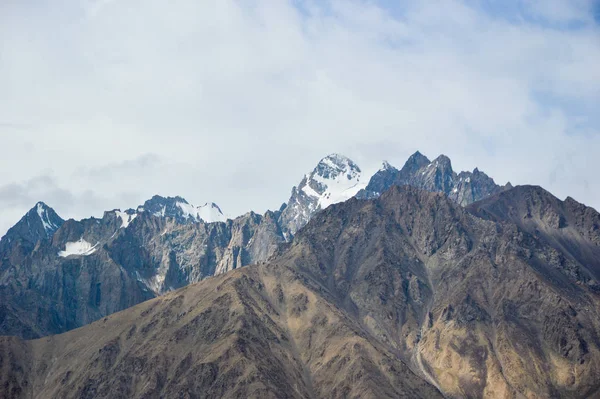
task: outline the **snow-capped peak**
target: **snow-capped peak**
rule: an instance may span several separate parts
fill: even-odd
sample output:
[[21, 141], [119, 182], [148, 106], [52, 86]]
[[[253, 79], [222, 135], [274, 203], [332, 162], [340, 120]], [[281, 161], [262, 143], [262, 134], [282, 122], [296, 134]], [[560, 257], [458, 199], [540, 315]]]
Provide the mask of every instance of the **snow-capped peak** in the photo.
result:
[[75, 256], [88, 256], [94, 253], [98, 248], [100, 244], [98, 242], [94, 245], [93, 245], [82, 238], [75, 242], [67, 242], [65, 245], [65, 250], [58, 253], [58, 256], [62, 257]]
[[331, 154], [321, 159], [311, 174], [319, 176], [325, 179], [334, 179], [341, 175], [346, 175], [349, 180], [362, 172], [360, 169], [352, 160], [345, 156], [338, 154]]
[[324, 209], [330, 205], [335, 203], [342, 202], [354, 196], [358, 191], [366, 186], [366, 182], [361, 182], [361, 170], [353, 161], [343, 155], [333, 154], [322, 159], [314, 170], [304, 178], [299, 188], [308, 196], [317, 200], [316, 209]]
[[5, 236], [2, 238], [2, 242], [10, 242], [20, 238], [30, 243], [34, 244], [40, 240], [51, 237], [63, 224], [64, 220], [58, 216], [54, 210], [43, 202], [40, 201], [35, 204], [18, 222], [7, 231]]
[[207, 223], [220, 222], [226, 221], [226, 218], [219, 207], [213, 203], [207, 203], [201, 206], [196, 207], [186, 202], [177, 202], [176, 204], [181, 210], [185, 218], [191, 218], [197, 221], [201, 220]]
[[35, 209], [42, 223], [44, 229], [47, 234], [51, 234], [55, 231], [60, 227], [56, 220], [52, 220], [52, 219], [49, 213], [50, 208], [44, 203], [40, 201], [36, 205]]
[[360, 190], [366, 186], [367, 181], [362, 181], [360, 168], [350, 159], [340, 154], [332, 154], [320, 160], [312, 172], [305, 175], [299, 185], [293, 188], [291, 197], [286, 206], [282, 210], [281, 221], [286, 239], [296, 233], [300, 228], [304, 226], [315, 213], [335, 203], [346, 201], [356, 195]]

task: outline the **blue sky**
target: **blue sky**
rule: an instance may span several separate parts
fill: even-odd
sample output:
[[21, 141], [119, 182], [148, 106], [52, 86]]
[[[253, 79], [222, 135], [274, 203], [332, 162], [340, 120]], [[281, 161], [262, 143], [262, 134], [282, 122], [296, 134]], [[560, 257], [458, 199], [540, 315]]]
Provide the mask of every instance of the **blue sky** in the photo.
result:
[[230, 215], [276, 208], [289, 197], [290, 188], [324, 156], [335, 151], [351, 157], [368, 173], [376, 170], [384, 159], [399, 167], [417, 149], [432, 158], [443, 153], [450, 157], [456, 170], [482, 169], [501, 183], [539, 184], [561, 198], [569, 196], [600, 209], [597, 156], [600, 151], [600, 3], [582, 0], [481, 1], [471, 0], [403, 1], [316, 1], [156, 0], [8, 1], [0, 2], [0, 220], [2, 233], [38, 200], [44, 200], [65, 217], [101, 216], [104, 209], [133, 207], [155, 194], [181, 195], [193, 203], [216, 202]]

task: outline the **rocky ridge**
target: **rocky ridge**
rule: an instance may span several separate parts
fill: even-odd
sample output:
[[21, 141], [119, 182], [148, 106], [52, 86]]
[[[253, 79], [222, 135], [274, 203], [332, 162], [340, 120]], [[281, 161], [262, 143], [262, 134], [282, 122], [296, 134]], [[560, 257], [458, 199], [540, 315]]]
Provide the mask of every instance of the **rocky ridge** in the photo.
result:
[[180, 287], [266, 258], [284, 238], [276, 222], [277, 213], [268, 212], [264, 215], [250, 213], [234, 220], [214, 223], [192, 222], [186, 219], [183, 223], [174, 217], [165, 217], [146, 211], [134, 215], [118, 211], [109, 211], [100, 219], [91, 218], [80, 221], [68, 220], [49, 238], [38, 241], [33, 249], [25, 257], [18, 251], [7, 252], [0, 260], [0, 329], [3, 335], [15, 335], [31, 338], [62, 332], [87, 324], [102, 317]]
[[107, 211], [101, 219], [70, 220], [65, 222], [50, 208], [43, 203], [37, 204], [0, 242], [0, 334], [32, 338], [63, 332], [89, 323], [112, 313], [189, 284], [254, 263], [267, 260], [281, 243], [291, 241], [294, 235], [313, 217], [333, 204], [344, 201], [358, 193], [358, 198], [377, 197], [380, 191], [403, 182], [434, 191], [446, 192], [455, 201], [461, 203], [467, 194], [482, 196], [499, 188], [480, 171], [455, 174], [447, 158], [441, 157], [432, 162], [419, 153], [415, 153], [400, 171], [387, 164], [373, 176], [364, 190], [365, 180], [359, 167], [349, 159], [337, 154], [327, 156], [293, 188], [290, 199], [280, 210], [262, 215], [251, 212], [228, 221], [215, 203], [196, 208], [181, 197], [167, 197], [155, 196], [134, 209]]
[[494, 180], [476, 168], [471, 172], [464, 172], [457, 173], [453, 171], [450, 159], [446, 155], [441, 155], [432, 161], [418, 151], [409, 157], [402, 169], [398, 170], [385, 161], [382, 167], [371, 179], [366, 187], [357, 194], [357, 198], [368, 199], [377, 197], [394, 185], [400, 186], [408, 185], [434, 192], [442, 192], [459, 204], [465, 206], [512, 187], [509, 182], [504, 186], [497, 185]]

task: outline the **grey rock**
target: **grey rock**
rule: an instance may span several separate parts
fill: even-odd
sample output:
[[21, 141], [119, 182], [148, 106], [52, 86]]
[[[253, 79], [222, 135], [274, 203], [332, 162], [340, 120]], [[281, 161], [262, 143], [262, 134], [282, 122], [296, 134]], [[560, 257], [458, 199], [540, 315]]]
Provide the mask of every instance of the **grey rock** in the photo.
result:
[[298, 186], [294, 186], [290, 198], [280, 215], [279, 223], [288, 242], [297, 231], [301, 228], [317, 213], [333, 202], [339, 202], [354, 196], [360, 189], [362, 185], [361, 178], [361, 169], [351, 160], [343, 155], [331, 154], [320, 161], [312, 172], [305, 175]]
[[[267, 259], [284, 238], [278, 223], [279, 212], [268, 212], [264, 215], [250, 213], [226, 222], [207, 223], [190, 219], [178, 212], [177, 202], [186, 201], [179, 197], [171, 198], [155, 197], [136, 210], [124, 211], [129, 223], [123, 223], [123, 215], [118, 210], [106, 212], [102, 219], [67, 220], [51, 236], [14, 240], [0, 258], [0, 335], [14, 335], [31, 338], [68, 331], [167, 292], [218, 274]], [[81, 240], [93, 245], [94, 252], [61, 256], [67, 245]], [[11, 238], [28, 223], [22, 221], [11, 233]], [[24, 216], [25, 221], [33, 215]]]
[[365, 189], [358, 193], [357, 198], [364, 199], [376, 198], [394, 185], [399, 186], [408, 185], [429, 191], [443, 193], [456, 202], [464, 206], [512, 187], [510, 183], [503, 187], [496, 184], [494, 180], [476, 168], [473, 172], [461, 172], [457, 175], [452, 169], [451, 160], [444, 154], [432, 161], [417, 151], [407, 161], [400, 171], [388, 164], [382, 168], [373, 176]]

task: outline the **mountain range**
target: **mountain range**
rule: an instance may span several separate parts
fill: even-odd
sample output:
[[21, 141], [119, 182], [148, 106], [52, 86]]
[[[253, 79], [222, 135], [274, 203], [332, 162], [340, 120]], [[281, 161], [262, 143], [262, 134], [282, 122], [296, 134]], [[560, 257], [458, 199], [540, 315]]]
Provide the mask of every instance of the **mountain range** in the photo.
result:
[[63, 220], [49, 207], [40, 201], [0, 241], [0, 335], [13, 336], [0, 338], [0, 388], [7, 397], [587, 397], [600, 397], [600, 214], [569, 197], [563, 202], [538, 186], [500, 186], [481, 171], [455, 173], [447, 156], [431, 161], [417, 151], [400, 170], [386, 163], [367, 182], [357, 164], [338, 154], [327, 156], [292, 189], [290, 200], [278, 210], [226, 219], [218, 206], [193, 207], [180, 197], [154, 197], [135, 209], [106, 211], [102, 219]]
[[[431, 162], [417, 151], [400, 171], [387, 164], [368, 181], [353, 161], [339, 154], [332, 154], [322, 159], [292, 190], [289, 201], [278, 210], [261, 215], [251, 212], [229, 220], [214, 202], [200, 207], [189, 204], [184, 198], [155, 196], [134, 209], [107, 211], [101, 219], [63, 220], [46, 204], [39, 201], [0, 241], [0, 334], [32, 338], [58, 333], [82, 326], [112, 313], [205, 278], [268, 259], [280, 243], [291, 241], [296, 233], [317, 213], [331, 205], [354, 197], [373, 198], [393, 185], [409, 184], [430, 190], [443, 192], [461, 203], [465, 203], [466, 191], [480, 193], [496, 192], [503, 190], [481, 172], [462, 172], [458, 175], [472, 177], [473, 182], [463, 183], [452, 170], [449, 158], [442, 156]], [[455, 180], [460, 186], [460, 196], [456, 196]]]

